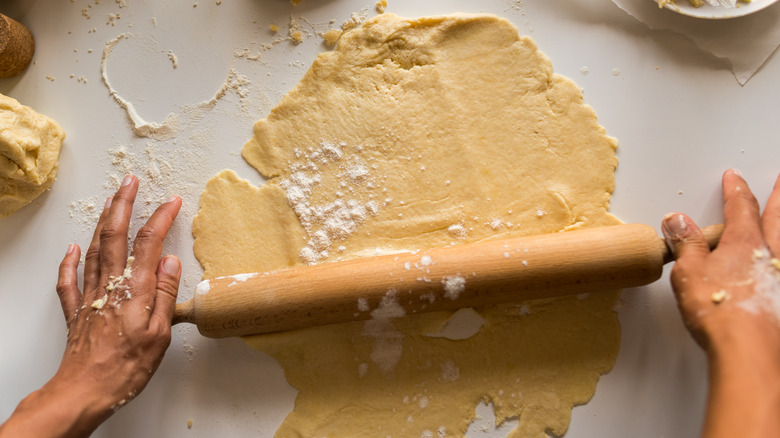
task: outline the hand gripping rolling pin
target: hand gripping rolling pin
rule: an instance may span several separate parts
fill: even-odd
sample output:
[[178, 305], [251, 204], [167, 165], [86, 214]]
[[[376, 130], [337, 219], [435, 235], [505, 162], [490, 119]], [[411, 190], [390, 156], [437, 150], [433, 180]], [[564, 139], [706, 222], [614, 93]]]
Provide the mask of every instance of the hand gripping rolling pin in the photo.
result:
[[[412, 314], [542, 298], [548, 298], [641, 286], [654, 282], [661, 276], [663, 265], [672, 260], [671, 252], [652, 227], [640, 224], [625, 224], [558, 233], [465, 244], [427, 250], [334, 262], [255, 274], [245, 274], [203, 281], [198, 285], [193, 298], [176, 306], [174, 323], [187, 322], [196, 324], [202, 336], [217, 338], [267, 333], [344, 322], [370, 319], [383, 300], [398, 303], [407, 315]], [[723, 225], [713, 225], [703, 230], [711, 248], [717, 246]]]

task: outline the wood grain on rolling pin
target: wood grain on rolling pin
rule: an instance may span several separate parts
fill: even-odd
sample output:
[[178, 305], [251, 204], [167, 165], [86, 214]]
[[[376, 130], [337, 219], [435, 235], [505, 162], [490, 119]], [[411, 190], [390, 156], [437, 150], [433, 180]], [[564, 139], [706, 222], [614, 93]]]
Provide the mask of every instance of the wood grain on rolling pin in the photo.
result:
[[[594, 292], [646, 285], [661, 277], [663, 264], [670, 259], [666, 246], [651, 226], [637, 224], [627, 224], [551, 234], [459, 245], [422, 251], [306, 266], [273, 272], [220, 278], [201, 283], [192, 300], [177, 305], [174, 321], [195, 323], [203, 336], [218, 338], [265, 333], [372, 318], [372, 313], [383, 300], [397, 302], [407, 314]], [[446, 288], [444, 283], [447, 278], [463, 278], [466, 286], [460, 291]], [[722, 227], [715, 226], [705, 229], [712, 246], [716, 246]]]

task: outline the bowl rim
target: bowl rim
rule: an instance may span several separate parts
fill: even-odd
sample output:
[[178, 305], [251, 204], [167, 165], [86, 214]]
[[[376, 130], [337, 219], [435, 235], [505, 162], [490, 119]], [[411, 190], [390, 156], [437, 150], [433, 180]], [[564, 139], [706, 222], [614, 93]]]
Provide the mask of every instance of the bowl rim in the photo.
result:
[[779, 0], [754, 0], [747, 4], [738, 5], [736, 8], [726, 8], [718, 6], [711, 6], [707, 4], [697, 8], [690, 5], [687, 0], [675, 0], [678, 4], [668, 3], [663, 7], [665, 8], [690, 17], [715, 20], [742, 17], [762, 10], [776, 3]]

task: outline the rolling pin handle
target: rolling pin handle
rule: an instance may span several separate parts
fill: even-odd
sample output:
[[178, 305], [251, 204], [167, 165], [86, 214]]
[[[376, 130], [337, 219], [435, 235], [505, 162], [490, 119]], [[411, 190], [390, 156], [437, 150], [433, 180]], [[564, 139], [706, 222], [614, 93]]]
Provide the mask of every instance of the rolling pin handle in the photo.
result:
[[195, 323], [195, 310], [194, 299], [191, 299], [185, 302], [176, 304], [172, 325], [185, 322], [188, 323]]
[[[709, 247], [712, 250], [716, 248], [720, 240], [724, 228], [724, 224], [715, 224], [702, 228], [702, 232]], [[664, 264], [674, 261], [675, 259], [672, 249], [667, 245], [669, 244], [665, 242], [663, 258]]]

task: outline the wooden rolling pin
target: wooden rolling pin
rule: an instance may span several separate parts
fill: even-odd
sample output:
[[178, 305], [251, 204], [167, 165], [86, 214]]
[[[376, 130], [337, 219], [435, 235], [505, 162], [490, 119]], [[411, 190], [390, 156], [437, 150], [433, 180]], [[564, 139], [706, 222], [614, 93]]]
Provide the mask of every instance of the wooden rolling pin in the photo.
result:
[[[603, 291], [646, 285], [661, 277], [663, 264], [672, 259], [668, 248], [652, 227], [640, 224], [626, 224], [559, 233], [490, 241], [405, 253], [306, 266], [258, 274], [246, 274], [203, 281], [198, 285], [193, 299], [177, 305], [173, 323], [187, 322], [196, 324], [202, 335], [215, 338], [266, 333], [387, 316], [398, 316], [400, 308], [408, 314]], [[722, 231], [722, 224], [703, 229], [711, 247], [715, 247]]]

